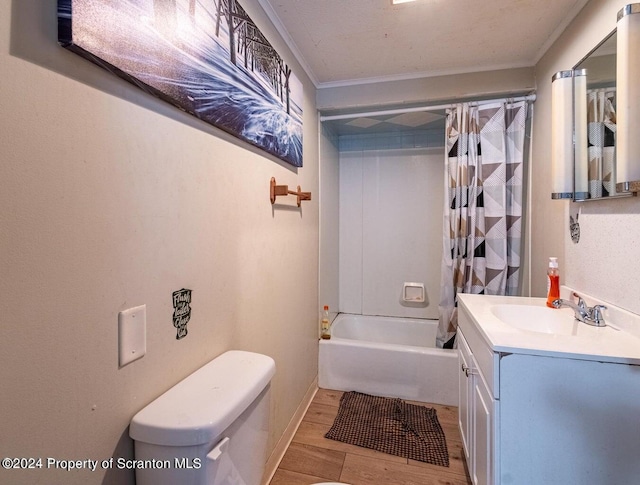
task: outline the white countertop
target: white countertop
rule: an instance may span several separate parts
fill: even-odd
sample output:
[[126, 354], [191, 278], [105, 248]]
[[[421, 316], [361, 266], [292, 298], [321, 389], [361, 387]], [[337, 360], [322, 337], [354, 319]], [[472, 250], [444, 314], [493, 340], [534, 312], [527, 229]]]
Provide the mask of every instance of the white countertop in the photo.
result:
[[[609, 307], [605, 315], [608, 326], [602, 327], [594, 327], [575, 320], [572, 325], [573, 310], [569, 308], [551, 309], [546, 307], [546, 299], [540, 298], [458, 294], [459, 310], [466, 309], [476, 327], [485, 341], [493, 351], [610, 362], [640, 365], [640, 316]], [[563, 335], [520, 329], [507, 324], [494, 313], [496, 305], [521, 305], [524, 312], [533, 312], [531, 306], [538, 307], [543, 315], [545, 311], [566, 313], [570, 331]], [[562, 318], [559, 313], [551, 316]], [[586, 297], [587, 304], [592, 305]]]

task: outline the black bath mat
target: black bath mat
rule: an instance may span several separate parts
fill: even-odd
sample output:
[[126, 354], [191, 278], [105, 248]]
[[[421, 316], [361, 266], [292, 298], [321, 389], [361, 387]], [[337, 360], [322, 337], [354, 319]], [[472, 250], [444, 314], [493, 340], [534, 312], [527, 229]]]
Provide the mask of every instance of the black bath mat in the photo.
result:
[[343, 394], [337, 416], [330, 430], [326, 433], [325, 437], [331, 439], [415, 460], [442, 466], [449, 467], [449, 459], [445, 437], [434, 409], [406, 403], [400, 399], [379, 397], [356, 392], [348, 392]]

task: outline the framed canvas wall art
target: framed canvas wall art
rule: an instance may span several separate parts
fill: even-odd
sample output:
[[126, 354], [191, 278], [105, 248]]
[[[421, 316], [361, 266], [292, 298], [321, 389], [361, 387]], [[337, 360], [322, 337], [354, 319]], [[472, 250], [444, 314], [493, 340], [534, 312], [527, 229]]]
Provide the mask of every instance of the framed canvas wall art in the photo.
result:
[[302, 167], [302, 108], [303, 92], [301, 83], [236, 0], [58, 0], [59, 40], [60, 44], [134, 84], [142, 89], [219, 128], [297, 167]]

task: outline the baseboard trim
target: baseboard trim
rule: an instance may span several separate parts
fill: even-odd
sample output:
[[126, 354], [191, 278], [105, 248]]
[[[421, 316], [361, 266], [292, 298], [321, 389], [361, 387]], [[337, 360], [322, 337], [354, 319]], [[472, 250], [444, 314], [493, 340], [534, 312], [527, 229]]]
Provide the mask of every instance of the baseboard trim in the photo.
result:
[[318, 389], [317, 380], [316, 376], [304, 396], [292, 418], [280, 439], [276, 445], [265, 465], [265, 470], [263, 476], [262, 485], [268, 485], [272, 479], [301, 422], [309, 407]]

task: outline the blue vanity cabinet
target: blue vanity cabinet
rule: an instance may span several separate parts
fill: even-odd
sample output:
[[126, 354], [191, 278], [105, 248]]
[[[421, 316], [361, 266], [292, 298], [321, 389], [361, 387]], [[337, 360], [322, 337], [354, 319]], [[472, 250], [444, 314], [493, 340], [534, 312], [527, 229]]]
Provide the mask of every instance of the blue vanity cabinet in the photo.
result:
[[[581, 349], [589, 345], [598, 348], [606, 345], [605, 338], [618, 338], [620, 333], [623, 342], [640, 346], [640, 337], [611, 329], [590, 338], [580, 335], [550, 335], [517, 329], [496, 323], [491, 327], [491, 311], [477, 304], [470, 312], [465, 304], [459, 306], [458, 334], [460, 403], [459, 408], [459, 425], [469, 472], [473, 485], [612, 485], [637, 485], [640, 480], [640, 364], [616, 362], [600, 356], [594, 358], [592, 354], [573, 352], [574, 347]], [[467, 302], [483, 302], [474, 295], [475, 299], [467, 298]], [[555, 349], [559, 346], [565, 349], [562, 353]], [[549, 341], [550, 350], [542, 346]], [[533, 346], [542, 341], [541, 349]], [[488, 299], [491, 304], [498, 300]]]

